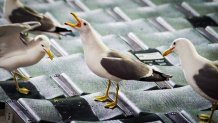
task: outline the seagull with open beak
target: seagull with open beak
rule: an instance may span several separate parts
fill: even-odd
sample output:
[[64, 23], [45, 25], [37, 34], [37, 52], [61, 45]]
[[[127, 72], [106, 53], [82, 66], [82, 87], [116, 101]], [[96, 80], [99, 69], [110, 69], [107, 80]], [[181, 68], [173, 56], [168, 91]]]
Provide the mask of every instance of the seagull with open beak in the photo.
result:
[[165, 74], [160, 72], [156, 71], [149, 66], [144, 64], [137, 60], [132, 58], [130, 55], [121, 53], [121, 52], [109, 49], [102, 41], [101, 38], [87, 21], [78, 17], [75, 13], [71, 13], [77, 22], [75, 24], [67, 22], [64, 24], [70, 26], [76, 29], [80, 32], [80, 35], [83, 46], [85, 60], [87, 65], [90, 69], [92, 72], [101, 77], [104, 78], [108, 79], [108, 84], [106, 92], [104, 96], [96, 96], [95, 99], [97, 101], [106, 101], [108, 98], [109, 89], [111, 85], [111, 80], [115, 81], [116, 83], [116, 93], [115, 100], [111, 102], [108, 102], [105, 107], [108, 108], [112, 109], [116, 107], [118, 100], [119, 82], [122, 80], [129, 80], [150, 81], [152, 82], [157, 81], [163, 81], [168, 80], [171, 76]]
[[208, 118], [210, 123], [212, 122], [212, 117], [214, 112], [217, 107], [218, 99], [218, 61], [211, 61], [199, 55], [191, 41], [187, 39], [183, 38], [179, 38], [175, 40], [174, 40], [172, 44], [169, 49], [166, 50], [163, 54], [163, 56], [166, 56], [171, 53], [174, 52], [179, 56], [184, 75], [187, 81], [195, 91], [199, 94], [204, 97], [212, 103], [211, 113], [210, 116], [208, 116], [204, 114], [198, 115], [200, 119], [204, 119]]
[[5, 69], [11, 72], [16, 83], [16, 90], [20, 93], [24, 94], [28, 94], [29, 92], [28, 88], [23, 88], [19, 86], [18, 81], [17, 79], [28, 80], [28, 77], [22, 75], [17, 72], [17, 68], [24, 67], [25, 67], [36, 64], [38, 62], [47, 54], [48, 56], [51, 60], [53, 59], [53, 55], [51, 51], [50, 50], [50, 43], [48, 37], [44, 35], [39, 35], [34, 38], [28, 36], [28, 30], [32, 29], [33, 28], [29, 25], [25, 24], [12, 24], [8, 25], [0, 26], [0, 67]]

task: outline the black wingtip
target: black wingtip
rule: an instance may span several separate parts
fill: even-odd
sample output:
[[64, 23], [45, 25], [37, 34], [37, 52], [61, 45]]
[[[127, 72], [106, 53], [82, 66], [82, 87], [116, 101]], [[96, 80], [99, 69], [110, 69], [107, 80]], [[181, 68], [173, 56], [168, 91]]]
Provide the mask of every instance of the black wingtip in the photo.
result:
[[139, 81], [151, 81], [155, 82], [160, 81], [167, 81], [171, 78], [173, 77], [170, 75], [165, 74], [155, 70], [153, 70], [153, 75], [152, 76], [140, 78]]
[[65, 28], [60, 27], [56, 27], [54, 32], [58, 33], [63, 32], [72, 32], [72, 30], [69, 30]]

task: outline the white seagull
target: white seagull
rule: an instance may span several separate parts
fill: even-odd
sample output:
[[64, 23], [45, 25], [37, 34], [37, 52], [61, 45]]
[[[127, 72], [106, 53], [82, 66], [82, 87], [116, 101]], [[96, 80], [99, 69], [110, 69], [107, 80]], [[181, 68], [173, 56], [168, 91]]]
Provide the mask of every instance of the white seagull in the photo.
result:
[[[170, 48], [163, 53], [163, 56], [166, 56], [171, 53], [174, 52], [179, 56], [184, 75], [187, 81], [195, 91], [208, 100], [212, 102], [212, 111], [210, 115], [210, 116], [211, 117], [207, 116], [209, 118], [209, 123], [213, 122], [212, 121], [212, 117], [215, 109], [216, 109], [218, 100], [218, 61], [211, 61], [199, 55], [196, 50], [193, 44], [187, 39], [183, 38], [179, 38], [179, 39], [174, 40]], [[206, 115], [201, 115], [198, 116], [204, 118]]]
[[39, 35], [34, 38], [30, 37], [28, 37], [27, 32], [28, 30], [32, 29], [32, 27], [28, 25], [24, 24], [12, 24], [8, 25], [0, 26], [0, 67], [5, 69], [11, 72], [16, 83], [16, 87], [17, 91], [23, 94], [28, 94], [29, 90], [25, 88], [20, 88], [18, 84], [17, 78], [23, 79], [24, 80], [28, 79], [27, 77], [22, 75], [17, 72], [17, 68], [22, 67], [26, 67], [35, 64], [41, 60], [44, 56], [45, 56], [46, 52], [51, 60], [53, 59], [53, 55], [50, 50], [50, 43], [48, 38], [44, 35]]
[[102, 41], [100, 37], [88, 22], [81, 18], [77, 17], [75, 13], [71, 13], [74, 17], [77, 22], [76, 24], [68, 23], [70, 22], [65, 23], [65, 24], [77, 29], [79, 31], [83, 46], [85, 60], [87, 65], [90, 69], [92, 72], [101, 77], [104, 78], [108, 79], [108, 85], [105, 96], [96, 96], [95, 99], [97, 101], [106, 101], [108, 98], [108, 94], [111, 83], [111, 79], [117, 83], [115, 100], [111, 102], [108, 102], [105, 107], [113, 109], [117, 104], [118, 99], [119, 83], [122, 80], [130, 80], [151, 81], [163, 81], [168, 80], [171, 76], [163, 74], [163, 73], [153, 70], [150, 66], [144, 64], [137, 60], [133, 59], [130, 55], [124, 54], [121, 53], [121, 52], [109, 49]]
[[4, 0], [3, 16], [10, 22], [13, 23], [21, 23], [31, 21], [37, 21], [41, 23], [41, 26], [33, 29], [36, 30], [50, 32], [58, 33], [63, 32], [73, 32], [70, 30], [68, 30], [64, 28], [56, 26], [56, 24], [50, 18], [46, 16], [41, 13], [39, 13], [24, 5], [19, 1], [21, 0]]

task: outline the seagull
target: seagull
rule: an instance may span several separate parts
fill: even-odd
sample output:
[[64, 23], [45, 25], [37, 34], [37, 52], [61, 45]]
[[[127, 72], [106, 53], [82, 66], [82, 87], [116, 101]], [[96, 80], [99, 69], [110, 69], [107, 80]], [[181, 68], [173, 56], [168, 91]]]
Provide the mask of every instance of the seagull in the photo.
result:
[[28, 35], [27, 31], [33, 28], [29, 25], [25, 24], [10, 24], [8, 25], [0, 26], [0, 68], [2, 68], [11, 72], [15, 81], [16, 85], [16, 89], [19, 93], [24, 94], [28, 94], [29, 92], [30, 91], [26, 88], [21, 88], [18, 84], [17, 78], [19, 78], [23, 80], [28, 80], [28, 77], [25, 76], [18, 73], [17, 70], [20, 67], [25, 67], [36, 64], [38, 62], [47, 54], [51, 60], [53, 59], [53, 55], [51, 51], [50, 50], [50, 43], [48, 37], [44, 35], [39, 35], [34, 38], [28, 36]]
[[33, 10], [30, 8], [24, 5], [19, 1], [21, 0], [4, 0], [4, 4], [3, 15], [9, 22], [14, 23], [21, 23], [31, 21], [37, 21], [41, 23], [41, 26], [33, 29], [35, 30], [49, 32], [59, 33], [64, 32], [73, 32], [70, 30], [68, 30], [64, 28], [56, 26], [54, 22], [50, 18], [46, 16], [41, 13], [36, 12], [38, 11]]
[[184, 75], [187, 81], [196, 92], [211, 102], [212, 102], [212, 110], [210, 116], [207, 116], [203, 114], [198, 116], [204, 118], [205, 116], [209, 118], [209, 123], [213, 122], [212, 121], [212, 117], [214, 112], [217, 107], [218, 99], [218, 61], [211, 61], [199, 55], [194, 46], [191, 42], [190, 40], [183, 38], [179, 38], [175, 40], [174, 40], [172, 44], [169, 49], [164, 52], [163, 51], [163, 56], [166, 56], [171, 53], [174, 52], [179, 56]]
[[103, 42], [101, 38], [87, 21], [78, 17], [75, 13], [71, 13], [77, 22], [76, 24], [70, 23], [71, 22], [67, 22], [64, 24], [72, 27], [76, 29], [80, 32], [80, 36], [83, 46], [85, 61], [90, 70], [97, 75], [103, 78], [109, 79], [108, 80], [108, 84], [105, 95], [103, 96], [96, 96], [95, 99], [96, 101], [100, 101], [102, 102], [107, 100], [108, 98], [109, 89], [111, 85], [111, 81], [115, 81], [116, 83], [116, 94], [115, 98], [112, 102], [108, 102], [105, 106], [105, 108], [109, 108], [112, 109], [116, 107], [117, 105], [118, 100], [119, 82], [122, 80], [130, 80], [151, 81], [162, 81], [169, 80], [170, 76], [152, 69], [152, 67], [144, 64], [141, 62], [135, 59], [131, 56], [108, 48]]

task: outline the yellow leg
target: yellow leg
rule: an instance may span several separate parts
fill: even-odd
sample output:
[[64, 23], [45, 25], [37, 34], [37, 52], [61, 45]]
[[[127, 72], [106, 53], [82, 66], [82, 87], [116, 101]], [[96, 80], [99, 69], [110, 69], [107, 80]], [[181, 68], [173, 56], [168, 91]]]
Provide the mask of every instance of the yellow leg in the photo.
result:
[[109, 89], [111, 85], [111, 81], [109, 80], [108, 79], [108, 84], [106, 92], [104, 96], [95, 96], [95, 101], [99, 101], [102, 102], [107, 100], [108, 98]]
[[29, 92], [30, 91], [26, 88], [20, 88], [17, 80], [17, 74], [15, 73], [13, 73], [13, 78], [15, 81], [16, 89], [19, 93], [24, 94], [28, 94]]
[[197, 123], [208, 123], [209, 117], [209, 115], [205, 114], [199, 114], [198, 117], [200, 121]]
[[214, 112], [216, 109], [218, 105], [217, 103], [218, 103], [218, 102], [215, 102], [213, 104], [212, 102], [211, 113], [209, 118], [209, 122], [207, 123], [212, 123], [212, 119]]
[[15, 75], [21, 80], [23, 80], [26, 81], [30, 79], [28, 77], [16, 72], [14, 72], [14, 76]]
[[198, 116], [200, 120], [198, 123], [212, 123], [212, 119], [214, 112], [216, 109], [218, 105], [217, 103], [218, 103], [218, 102], [215, 102], [213, 103], [212, 104], [210, 116], [206, 114], [202, 114], [198, 115]]
[[105, 108], [108, 108], [112, 109], [116, 107], [117, 106], [118, 98], [119, 87], [119, 83], [117, 83], [116, 92], [116, 96], [114, 101], [110, 102], [108, 102], [105, 106]]

